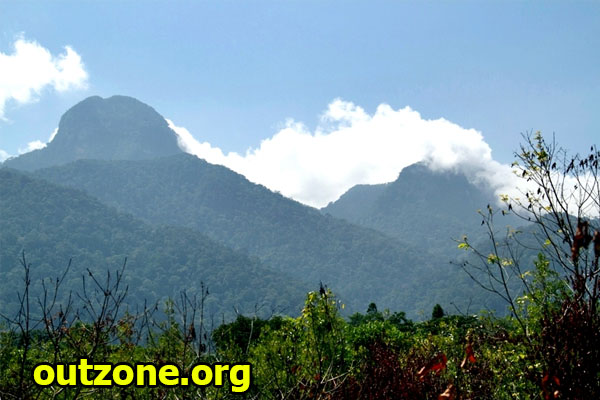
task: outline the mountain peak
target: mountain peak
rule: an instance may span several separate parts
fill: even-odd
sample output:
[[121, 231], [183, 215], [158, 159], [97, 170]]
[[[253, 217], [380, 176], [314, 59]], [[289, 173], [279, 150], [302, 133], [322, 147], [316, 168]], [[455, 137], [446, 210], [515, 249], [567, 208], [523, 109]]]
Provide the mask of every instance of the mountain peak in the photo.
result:
[[479, 188], [471, 184], [465, 174], [459, 171], [450, 169], [444, 170], [439, 170], [433, 169], [423, 162], [419, 162], [403, 168], [395, 181], [389, 184], [390, 188], [396, 188], [402, 190], [417, 188], [424, 189], [423, 184], [424, 181], [428, 183], [426, 186], [427, 190], [432, 191], [430, 194], [459, 187], [464, 188], [470, 187], [483, 190], [485, 188]]
[[494, 194], [488, 187], [481, 187], [471, 183], [462, 172], [450, 170], [431, 170], [424, 162], [406, 166], [395, 181], [385, 184], [354, 187], [336, 201], [322, 210], [336, 217], [344, 218], [353, 223], [380, 231], [416, 246], [439, 249], [454, 250], [457, 245], [450, 238], [456, 238], [479, 227], [480, 218], [476, 211], [495, 200]]
[[104, 98], [93, 96], [85, 99], [68, 110], [61, 118], [56, 136], [46, 147], [6, 161], [5, 166], [27, 170], [33, 170], [50, 166], [64, 164], [79, 159], [131, 160], [149, 159], [182, 153], [177, 144], [177, 138], [163, 117], [150, 106], [134, 98], [126, 96], [115, 96]]

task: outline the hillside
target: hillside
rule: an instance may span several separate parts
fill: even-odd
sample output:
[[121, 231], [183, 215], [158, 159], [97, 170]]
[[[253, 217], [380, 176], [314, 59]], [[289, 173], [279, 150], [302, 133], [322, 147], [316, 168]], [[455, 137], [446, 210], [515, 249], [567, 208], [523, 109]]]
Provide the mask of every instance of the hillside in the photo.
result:
[[251, 183], [242, 176], [223, 167], [210, 164], [191, 155], [183, 154], [156, 160], [128, 161], [97, 161], [81, 160], [67, 165], [37, 171], [37, 176], [51, 181], [83, 190], [104, 202], [152, 223], [177, 225], [200, 231], [214, 239], [258, 257], [266, 264], [293, 277], [317, 284], [321, 280], [335, 290], [352, 310], [361, 310], [371, 301], [377, 302], [382, 307], [406, 311], [414, 317], [421, 310], [429, 310], [437, 302], [476, 303], [482, 306], [487, 301], [459, 270], [448, 262], [450, 258], [443, 259], [370, 229], [362, 228], [339, 219], [323, 215], [318, 211]]
[[[411, 265], [429, 266], [430, 260], [414, 258], [415, 253], [407, 252], [403, 255], [394, 240], [375, 232], [356, 227], [345, 222], [320, 215], [318, 211], [295, 202], [249, 182], [243, 177], [223, 167], [212, 165], [191, 155], [184, 154], [163, 159], [142, 161], [80, 161], [64, 166], [39, 171], [37, 175], [48, 180], [81, 189], [104, 202], [152, 223], [182, 226], [200, 231], [221, 242], [261, 258], [265, 263], [298, 279], [304, 279], [317, 285], [321, 280], [344, 294], [353, 293], [351, 302], [361, 308], [372, 299], [392, 305], [407, 306], [406, 302], [389, 301], [398, 295], [390, 290], [383, 291], [385, 281], [399, 282], [404, 278], [405, 282], [413, 282]], [[379, 271], [370, 272], [378, 264]]]
[[81, 276], [89, 268], [104, 277], [107, 270], [117, 270], [127, 256], [125, 281], [129, 286], [128, 305], [140, 305], [145, 300], [152, 301], [178, 295], [180, 291], [199, 292], [200, 282], [207, 284], [211, 293], [208, 303], [209, 311], [219, 318], [222, 311], [230, 315], [235, 308], [247, 312], [253, 312], [258, 304], [268, 313], [272, 309], [287, 312], [298, 310], [308, 286], [280, 272], [267, 268], [258, 261], [215, 242], [198, 232], [182, 228], [151, 226], [129, 215], [120, 213], [79, 191], [56, 186], [47, 182], [29, 177], [10, 169], [0, 169], [0, 302], [3, 311], [14, 310], [17, 304], [16, 292], [22, 281], [22, 269], [18, 261], [23, 250], [32, 266], [32, 280], [35, 284], [34, 298], [40, 293], [40, 279], [56, 279], [72, 257], [73, 264], [62, 293], [81, 291]]

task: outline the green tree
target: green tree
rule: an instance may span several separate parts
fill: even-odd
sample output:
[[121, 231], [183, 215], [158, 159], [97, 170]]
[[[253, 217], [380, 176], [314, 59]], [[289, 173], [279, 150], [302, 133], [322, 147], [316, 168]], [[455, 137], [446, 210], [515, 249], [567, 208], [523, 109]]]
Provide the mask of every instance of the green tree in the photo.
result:
[[433, 308], [432, 312], [432, 316], [431, 318], [435, 320], [435, 319], [439, 319], [445, 316], [445, 313], [442, 307], [438, 304], [436, 304]]

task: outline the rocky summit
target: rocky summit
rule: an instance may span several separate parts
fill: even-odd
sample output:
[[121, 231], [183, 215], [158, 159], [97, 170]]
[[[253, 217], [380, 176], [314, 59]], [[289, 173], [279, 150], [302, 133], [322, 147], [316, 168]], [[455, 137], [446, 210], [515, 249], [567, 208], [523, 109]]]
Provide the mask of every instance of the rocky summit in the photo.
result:
[[57, 133], [53, 140], [44, 148], [5, 161], [4, 166], [24, 170], [34, 170], [51, 166], [65, 164], [80, 159], [123, 160], [135, 160], [148, 159], [182, 153], [177, 144], [177, 136], [169, 127], [164, 118], [151, 107], [136, 99], [125, 96], [113, 96], [105, 99], [94, 95], [82, 101], [71, 108], [61, 117]]

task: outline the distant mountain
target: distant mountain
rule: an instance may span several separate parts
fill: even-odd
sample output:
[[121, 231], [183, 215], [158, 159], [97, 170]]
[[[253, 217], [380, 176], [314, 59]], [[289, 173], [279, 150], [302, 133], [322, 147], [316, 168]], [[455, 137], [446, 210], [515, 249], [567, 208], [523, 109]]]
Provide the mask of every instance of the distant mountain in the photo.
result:
[[485, 209], [488, 204], [495, 206], [496, 198], [490, 189], [471, 184], [464, 175], [449, 171], [437, 172], [430, 170], [426, 165], [418, 163], [404, 168], [394, 182], [378, 185], [359, 185], [352, 188], [337, 200], [321, 210], [323, 213], [342, 218], [359, 225], [377, 230], [420, 248], [430, 250], [451, 259], [456, 255], [451, 251], [457, 248], [453, 239], [460, 239], [463, 234], [479, 233], [481, 218], [477, 213], [478, 209]]
[[162, 116], [149, 106], [133, 98], [124, 96], [114, 96], [105, 99], [95, 96], [87, 98], [71, 108], [61, 118], [56, 136], [46, 147], [5, 161], [4, 166], [24, 170], [33, 170], [50, 166], [64, 164], [79, 159], [131, 160], [148, 159], [181, 153], [175, 133], [170, 129]]
[[34, 179], [11, 169], [0, 169], [0, 312], [14, 311], [18, 305], [16, 294], [22, 286], [22, 269], [18, 261], [23, 250], [32, 266], [32, 302], [41, 293], [40, 279], [56, 279], [72, 257], [73, 264], [62, 291], [63, 296], [68, 296], [69, 291], [81, 292], [81, 278], [88, 267], [104, 279], [107, 270], [117, 270], [126, 258], [125, 282], [129, 287], [128, 305], [141, 305], [144, 299], [150, 302], [170, 296], [178, 296], [181, 290], [199, 294], [201, 281], [208, 285], [211, 294], [207, 302], [208, 312], [215, 313], [220, 321], [221, 313], [232, 314], [234, 309], [250, 313], [259, 305], [267, 314], [271, 309], [293, 313], [300, 309], [308, 285], [281, 272], [270, 269], [257, 260], [219, 244], [198, 232], [183, 228], [151, 226], [127, 214], [120, 213], [77, 190], [60, 187], [39, 179]]

